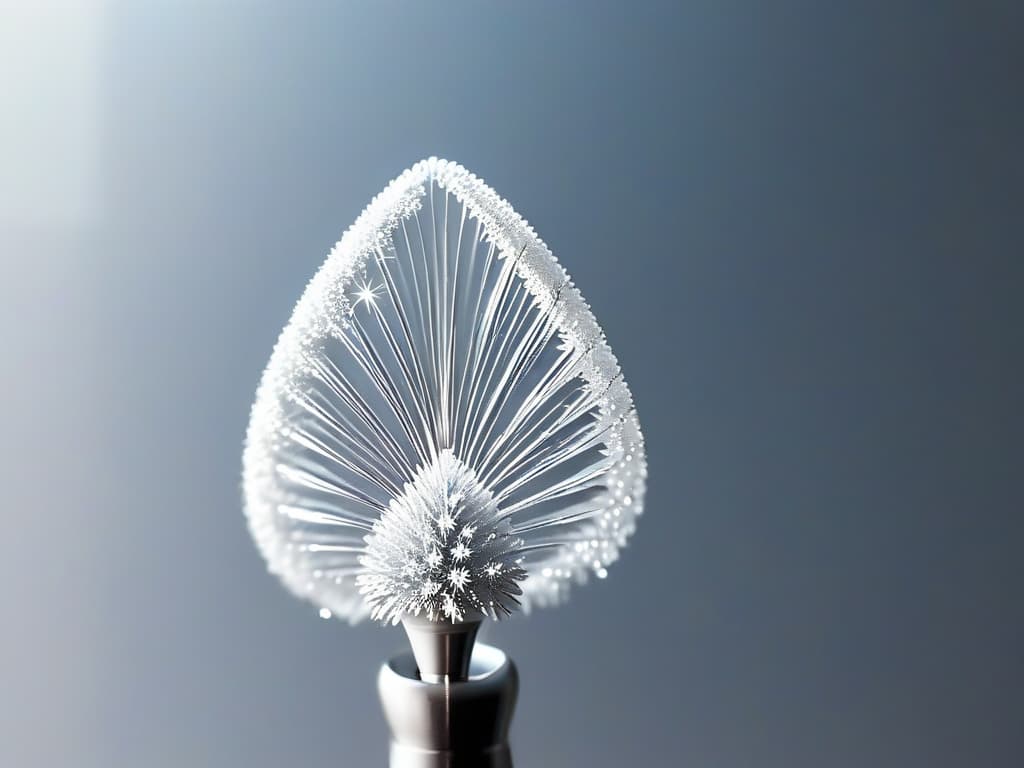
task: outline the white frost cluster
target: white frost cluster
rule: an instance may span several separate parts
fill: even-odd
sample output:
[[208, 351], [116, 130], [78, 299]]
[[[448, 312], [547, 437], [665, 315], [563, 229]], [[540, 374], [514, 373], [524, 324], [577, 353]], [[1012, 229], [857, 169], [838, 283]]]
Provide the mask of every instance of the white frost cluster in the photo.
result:
[[512, 535], [508, 518], [502, 518], [492, 497], [475, 475], [448, 449], [430, 466], [423, 467], [373, 526], [373, 533], [366, 537], [366, 552], [360, 561], [366, 570], [356, 580], [370, 607], [372, 618], [397, 623], [405, 614], [425, 615], [434, 621], [444, 617], [456, 622], [471, 616], [510, 614], [519, 604], [517, 596], [523, 593], [518, 583], [527, 575], [517, 564], [516, 548], [522, 544]]

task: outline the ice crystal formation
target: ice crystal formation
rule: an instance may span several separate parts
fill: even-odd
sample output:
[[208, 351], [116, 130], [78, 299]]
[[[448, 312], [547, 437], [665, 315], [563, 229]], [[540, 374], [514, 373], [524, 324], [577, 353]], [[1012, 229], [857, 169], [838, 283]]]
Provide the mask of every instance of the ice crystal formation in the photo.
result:
[[443, 617], [457, 621], [469, 616], [512, 612], [522, 591], [517, 583], [526, 576], [517, 561], [517, 548], [522, 543], [513, 536], [509, 519], [501, 516], [490, 492], [480, 484], [474, 473], [448, 450], [443, 450], [435, 463], [421, 469], [378, 520], [367, 540], [366, 555], [361, 559], [366, 571], [357, 578], [373, 617], [398, 622], [404, 615], [425, 613], [431, 620]]
[[460, 165], [432, 158], [407, 170], [375, 198], [337, 244], [300, 299], [270, 358], [253, 406], [244, 455], [244, 490], [249, 527], [270, 568], [291, 590], [319, 605], [322, 615], [396, 622], [408, 614], [448, 622], [556, 603], [591, 573], [602, 579], [635, 528], [642, 506], [646, 471], [643, 442], [628, 386], [587, 304], [547, 247], [505, 201]]

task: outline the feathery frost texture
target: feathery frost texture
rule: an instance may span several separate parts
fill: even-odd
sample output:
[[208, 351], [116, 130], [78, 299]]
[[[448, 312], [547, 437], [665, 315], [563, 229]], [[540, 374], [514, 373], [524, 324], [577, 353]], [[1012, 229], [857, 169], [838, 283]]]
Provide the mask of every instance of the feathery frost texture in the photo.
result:
[[397, 623], [403, 615], [424, 613], [434, 621], [442, 616], [457, 622], [468, 616], [497, 613], [511, 614], [522, 591], [517, 582], [526, 577], [517, 562], [517, 548], [522, 543], [512, 535], [510, 521], [501, 516], [490, 492], [480, 484], [474, 473], [446, 448], [435, 463], [421, 470], [373, 527], [362, 562], [367, 571], [356, 578], [374, 617]]
[[410, 613], [442, 622], [509, 614], [517, 608], [557, 603], [591, 573], [602, 579], [633, 531], [642, 507], [646, 470], [643, 441], [632, 400], [617, 363], [585, 301], [546, 246], [504, 200], [459, 165], [431, 157], [405, 172], [376, 197], [342, 238], [305, 291], [275, 347], [253, 405], [244, 456], [244, 490], [249, 527], [271, 570], [293, 591], [320, 606], [322, 615], [396, 622]]

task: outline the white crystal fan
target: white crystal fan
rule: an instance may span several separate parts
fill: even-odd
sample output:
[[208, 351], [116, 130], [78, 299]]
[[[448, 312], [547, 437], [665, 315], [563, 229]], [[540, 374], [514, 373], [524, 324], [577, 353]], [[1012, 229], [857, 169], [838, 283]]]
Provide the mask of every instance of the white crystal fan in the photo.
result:
[[306, 290], [272, 353], [253, 406], [244, 458], [244, 489], [249, 527], [271, 569], [294, 591], [330, 614], [356, 621], [366, 616], [390, 622], [417, 616], [437, 622], [459, 622], [555, 602], [591, 573], [603, 578], [632, 531], [642, 507], [645, 471], [643, 442], [628, 388], [588, 306], [546, 246], [512, 208], [481, 181], [454, 163], [430, 158], [406, 171], [377, 196], [335, 247]]

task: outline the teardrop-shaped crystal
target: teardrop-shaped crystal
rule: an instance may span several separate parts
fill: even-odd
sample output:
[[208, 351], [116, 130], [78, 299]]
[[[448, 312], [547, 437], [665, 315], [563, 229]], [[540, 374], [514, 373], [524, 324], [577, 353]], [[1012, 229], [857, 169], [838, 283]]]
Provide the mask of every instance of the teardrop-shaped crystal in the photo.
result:
[[395, 622], [408, 614], [453, 622], [556, 602], [567, 595], [570, 582], [604, 575], [631, 533], [642, 508], [646, 470], [642, 437], [628, 387], [590, 309], [546, 246], [504, 200], [460, 165], [431, 158], [406, 171], [377, 196], [337, 244], [300, 299], [271, 356], [253, 406], [244, 458], [244, 489], [249, 526], [272, 571], [295, 593], [352, 622], [368, 615]]

